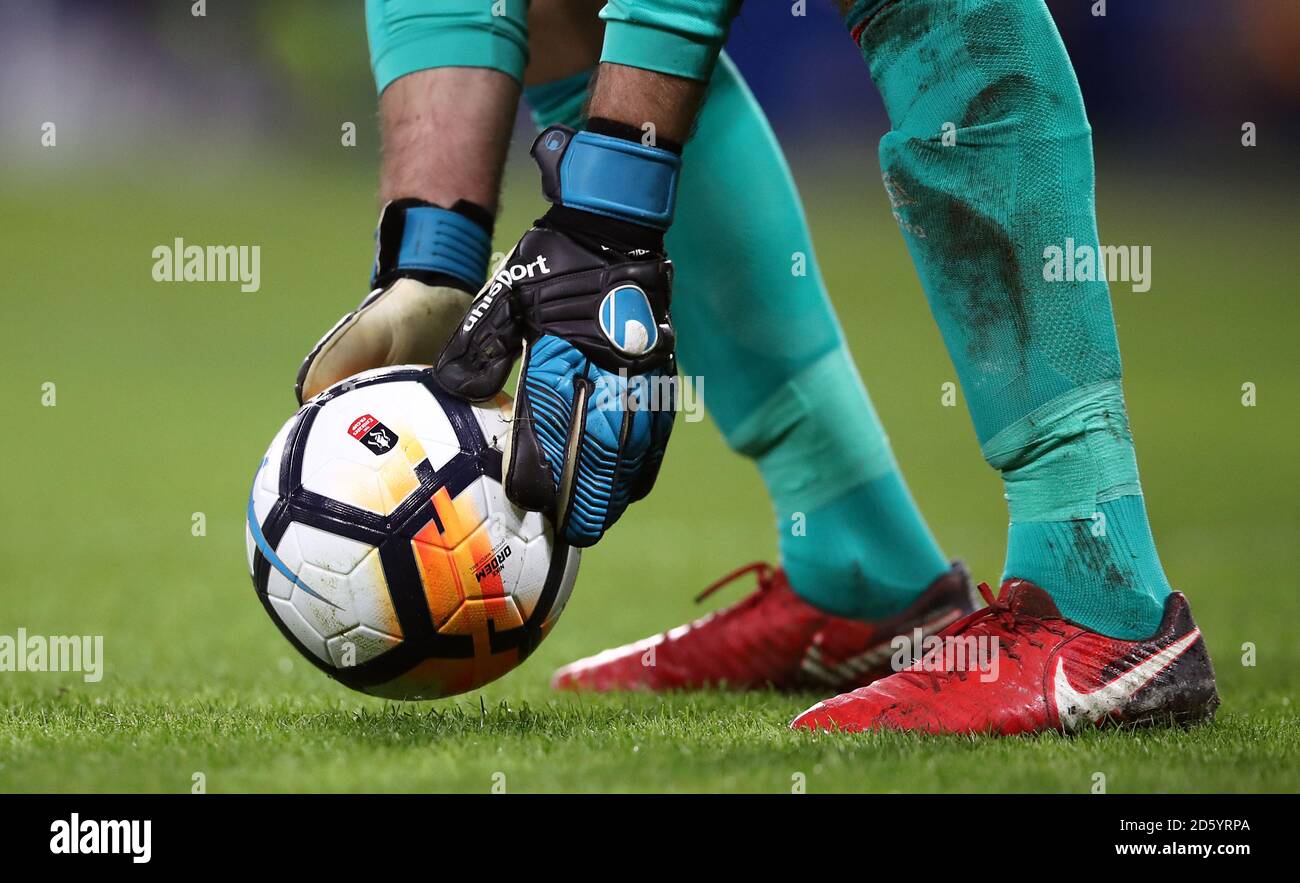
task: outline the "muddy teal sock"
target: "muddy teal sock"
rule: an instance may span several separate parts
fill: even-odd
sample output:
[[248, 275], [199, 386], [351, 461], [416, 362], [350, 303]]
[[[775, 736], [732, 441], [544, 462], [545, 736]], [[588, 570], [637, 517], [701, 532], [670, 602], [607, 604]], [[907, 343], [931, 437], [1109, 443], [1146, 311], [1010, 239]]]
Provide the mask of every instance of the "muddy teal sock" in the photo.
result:
[[1008, 426], [983, 445], [984, 457], [1002, 472], [1011, 519], [1004, 579], [1013, 576], [1029, 580], [1049, 591], [1063, 615], [1104, 634], [1127, 638], [1147, 637], [1157, 629], [1170, 588], [1157, 555], [1142, 498], [1132, 440], [1118, 381], [1102, 381], [1080, 387], [1055, 399]]
[[[675, 221], [666, 238], [676, 268], [673, 313], [683, 370], [701, 378], [707, 408], [733, 449], [755, 460], [773, 500], [783, 562], [795, 591], [811, 603], [842, 615], [869, 617], [898, 612], [948, 566], [906, 489], [881, 426], [849, 354], [823, 284], [799, 199], [781, 152], [762, 112], [725, 55], [716, 66], [694, 138], [686, 146]], [[536, 123], [580, 126], [586, 94], [586, 75], [526, 89]]]
[[[1003, 473], [1011, 517], [1006, 575], [1033, 579], [1052, 595], [1064, 614], [1092, 628], [1124, 638], [1153, 632], [1169, 589], [1149, 534], [1120, 387], [1120, 361], [1107, 285], [1104, 281], [1046, 282], [1043, 251], [1071, 240], [1095, 248], [1098, 242], [1093, 197], [1093, 166], [1090, 132], [1077, 82], [1050, 15], [1041, 0], [858, 0], [845, 17], [884, 98], [892, 127], [879, 146], [885, 188], [960, 380], [986, 459]], [[1107, 520], [1106, 534], [1069, 544], [1081, 522], [1092, 526], [1099, 515]]]
[[1171, 590], [1158, 559], [1142, 496], [1126, 496], [1099, 504], [1093, 518], [1069, 521], [1012, 523], [1005, 572], [1043, 586], [1053, 586], [1053, 598], [1064, 614], [1106, 635], [1130, 638], [1150, 637], [1163, 614], [1163, 600]]

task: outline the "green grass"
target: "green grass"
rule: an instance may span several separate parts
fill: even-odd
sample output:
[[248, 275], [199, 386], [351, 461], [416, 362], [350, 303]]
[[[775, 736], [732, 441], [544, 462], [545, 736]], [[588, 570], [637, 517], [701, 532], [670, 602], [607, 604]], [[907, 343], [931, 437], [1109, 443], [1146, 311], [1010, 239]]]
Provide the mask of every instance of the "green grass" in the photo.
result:
[[[197, 771], [212, 791], [330, 790], [487, 791], [501, 772], [510, 791], [787, 791], [801, 772], [810, 791], [1087, 791], [1100, 771], [1111, 791], [1297, 790], [1299, 727], [1295, 711], [1298, 503], [1295, 279], [1283, 266], [1300, 230], [1279, 196], [1163, 198], [1153, 181], [1102, 192], [1102, 232], [1107, 242], [1152, 244], [1155, 286], [1149, 294], [1115, 293], [1133, 423], [1154, 527], [1171, 580], [1189, 593], [1218, 668], [1223, 707], [1215, 724], [1197, 729], [1005, 740], [797, 736], [784, 724], [819, 696], [696, 694], [578, 698], [552, 695], [545, 684], [555, 665], [699, 615], [689, 597], [729, 567], [774, 553], [772, 519], [754, 469], [724, 447], [710, 423], [679, 424], [660, 485], [602, 545], [585, 555], [576, 594], [558, 629], [522, 668], [482, 691], [442, 702], [399, 706], [350, 693], [295, 656], [256, 603], [243, 564], [242, 514], [251, 473], [272, 433], [291, 410], [293, 373], [306, 346], [360, 295], [370, 254], [372, 169], [363, 161], [350, 168], [277, 165], [250, 178], [241, 171], [76, 174], [65, 168], [2, 184], [6, 270], [0, 340], [6, 355], [0, 395], [5, 407], [0, 492], [0, 634], [103, 634], [107, 674], [95, 685], [69, 675], [0, 673], [0, 790], [188, 790]], [[814, 176], [804, 181], [822, 263], [856, 355], [912, 486], [946, 551], [965, 558], [982, 580], [999, 575], [1006, 516], [997, 478], [983, 465], [964, 409], [939, 407], [940, 384], [954, 378], [878, 184], [855, 173], [847, 183]], [[262, 245], [262, 291], [244, 295], [233, 285], [164, 285], [150, 281], [151, 248], [179, 236], [194, 242]], [[500, 245], [538, 210], [529, 171], [510, 189]], [[1241, 383], [1257, 384], [1259, 406], [1241, 407]], [[57, 407], [41, 407], [41, 385], [57, 383]], [[206, 513], [207, 536], [191, 536], [193, 512]], [[1257, 665], [1241, 665], [1244, 643], [1256, 645]]]

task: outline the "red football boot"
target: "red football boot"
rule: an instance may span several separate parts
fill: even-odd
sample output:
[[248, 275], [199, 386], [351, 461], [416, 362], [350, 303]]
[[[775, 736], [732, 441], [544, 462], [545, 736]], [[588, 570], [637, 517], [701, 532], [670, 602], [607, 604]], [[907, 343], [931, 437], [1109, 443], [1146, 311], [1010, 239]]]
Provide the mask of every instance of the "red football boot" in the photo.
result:
[[867, 622], [839, 617], [820, 610], [799, 598], [790, 587], [784, 571], [761, 562], [740, 568], [706, 589], [696, 600], [701, 601], [722, 586], [751, 571], [757, 575], [758, 589], [736, 604], [659, 635], [574, 662], [555, 672], [552, 687], [571, 690], [690, 689], [724, 686], [736, 689], [762, 688], [793, 689], [810, 687], [846, 689], [865, 684], [890, 673], [891, 639], [919, 628], [925, 634], [933, 634], [970, 612], [974, 604], [967, 570], [958, 562], [936, 580], [904, 611], [890, 618]]
[[1053, 730], [1072, 731], [1099, 724], [1192, 723], [1211, 719], [1219, 702], [1211, 661], [1185, 597], [1176, 591], [1167, 599], [1162, 622], [1152, 637], [1136, 641], [1108, 638], [1062, 617], [1048, 593], [1030, 582], [1010, 578], [996, 600], [985, 583], [979, 587], [989, 605], [945, 629], [910, 667], [855, 691], [818, 703], [792, 721], [792, 728], [856, 731], [879, 729], [914, 730], [935, 733], [986, 733], [1005, 735]]

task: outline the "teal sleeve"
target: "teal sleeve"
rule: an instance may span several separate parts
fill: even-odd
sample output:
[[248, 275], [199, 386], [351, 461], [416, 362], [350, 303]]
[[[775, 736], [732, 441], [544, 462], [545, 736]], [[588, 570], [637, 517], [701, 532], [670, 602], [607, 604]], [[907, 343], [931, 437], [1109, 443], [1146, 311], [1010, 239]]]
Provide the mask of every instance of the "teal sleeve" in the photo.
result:
[[607, 23], [601, 60], [699, 81], [708, 81], [728, 33], [730, 25], [738, 11], [741, 0], [611, 0], [599, 14]]
[[528, 59], [527, 0], [366, 0], [366, 19], [372, 69], [379, 94], [396, 79], [419, 70], [442, 67], [478, 67], [498, 70], [521, 82]]

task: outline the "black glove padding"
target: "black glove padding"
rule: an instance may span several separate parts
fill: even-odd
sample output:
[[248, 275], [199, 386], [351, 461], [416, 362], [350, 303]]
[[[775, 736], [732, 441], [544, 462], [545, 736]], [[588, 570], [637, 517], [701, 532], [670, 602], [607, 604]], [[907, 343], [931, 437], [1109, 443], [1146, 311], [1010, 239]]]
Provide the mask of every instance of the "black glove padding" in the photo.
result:
[[646, 495], [653, 486], [672, 427], [676, 403], [675, 341], [669, 310], [672, 269], [655, 234], [640, 227], [557, 206], [523, 236], [473, 302], [438, 361], [434, 374], [447, 391], [473, 401], [483, 401], [501, 391], [521, 350], [524, 354], [505, 469], [505, 492], [518, 506], [551, 514], [563, 539], [575, 546], [593, 545], [632, 502]]

